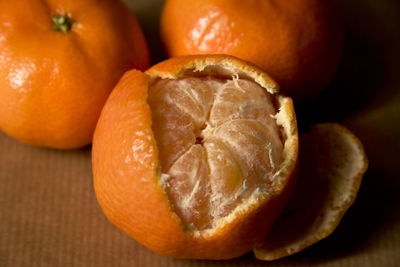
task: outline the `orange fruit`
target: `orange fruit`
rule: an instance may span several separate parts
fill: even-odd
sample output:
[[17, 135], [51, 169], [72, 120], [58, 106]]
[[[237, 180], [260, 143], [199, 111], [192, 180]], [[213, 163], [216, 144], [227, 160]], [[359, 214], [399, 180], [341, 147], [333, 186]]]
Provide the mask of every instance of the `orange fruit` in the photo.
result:
[[134, 70], [127, 72], [112, 92], [103, 109], [94, 134], [92, 155], [95, 192], [99, 203], [109, 220], [136, 240], [157, 253], [180, 258], [225, 259], [237, 257], [251, 250], [263, 240], [292, 192], [294, 187], [298, 149], [297, 123], [291, 99], [278, 94], [278, 85], [262, 70], [247, 62], [225, 55], [204, 55], [172, 58], [155, 65], [144, 73]]
[[299, 177], [295, 191], [286, 206], [282, 214], [276, 222], [265, 241], [254, 250], [256, 258], [264, 260], [275, 260], [296, 253], [307, 247], [328, 236], [335, 230], [345, 213], [355, 200], [361, 183], [362, 177], [368, 166], [368, 161], [361, 142], [347, 128], [335, 123], [326, 123], [317, 125], [308, 133], [302, 134], [300, 138], [300, 158]]
[[191, 54], [206, 54], [215, 53], [230, 54], [254, 63], [263, 69], [280, 84], [282, 91], [297, 101], [304, 101], [315, 95], [328, 85], [335, 73], [339, 63], [343, 45], [343, 31], [338, 9], [334, 0], [294, 0], [290, 1], [258, 0], [243, 1], [237, 0], [167, 0], [162, 12], [161, 27], [161, 36], [169, 56], [177, 56]]
[[28, 144], [59, 148], [73, 148], [83, 146], [91, 142], [94, 129], [102, 107], [109, 94], [124, 72], [132, 68], [145, 69], [150, 65], [147, 47], [139, 25], [132, 13], [119, 1], [96, 1], [92, 0], [74, 1], [61, 0], [57, 1], [19, 0], [17, 1], [1, 1], [0, 6], [2, 13], [0, 20], [0, 129], [9, 135]]

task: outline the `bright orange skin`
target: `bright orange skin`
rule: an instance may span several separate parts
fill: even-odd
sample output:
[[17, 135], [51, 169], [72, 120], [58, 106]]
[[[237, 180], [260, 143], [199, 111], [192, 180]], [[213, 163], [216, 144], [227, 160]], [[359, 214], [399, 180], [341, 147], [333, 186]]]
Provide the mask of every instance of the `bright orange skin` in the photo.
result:
[[279, 83], [282, 91], [298, 101], [304, 101], [314, 96], [329, 84], [335, 73], [339, 63], [343, 45], [343, 29], [334, 0], [296, 0], [288, 1], [266, 0], [250, 0], [246, 1], [234, 0], [167, 0], [163, 10], [161, 24], [161, 33], [167, 52], [171, 56], [176, 56], [190, 54], [201, 54], [220, 53], [233, 55], [251, 62], [261, 67]]
[[[94, 184], [97, 199], [104, 213], [111, 222], [139, 242], [157, 253], [179, 258], [220, 259], [227, 259], [237, 257], [249, 251], [262, 241], [280, 212], [293, 189], [295, 180], [293, 169], [296, 162], [291, 163], [287, 170], [290, 176], [285, 183], [275, 188], [277, 194], [267, 198], [261, 206], [249, 209], [245, 218], [239, 217], [209, 238], [195, 237], [184, 231], [184, 227], [181, 220], [171, 208], [166, 195], [160, 184], [157, 174], [159, 163], [158, 152], [155, 138], [151, 128], [152, 119], [150, 107], [147, 101], [149, 82], [158, 75], [168, 74], [173, 76], [179, 73], [184, 69], [208, 60], [216, 64], [223, 60], [231, 60], [234, 67], [242, 64], [243, 69], [261, 73], [259, 69], [227, 56], [192, 56], [194, 57], [173, 58], [155, 65], [144, 74], [135, 70], [130, 71], [125, 74], [110, 95], [103, 109], [94, 134], [92, 156]], [[266, 74], [261, 74], [262, 78], [273, 85], [274, 83]], [[295, 117], [291, 123], [297, 134]], [[294, 148], [297, 159], [297, 142]], [[293, 108], [290, 104], [290, 113], [294, 114]]]
[[[91, 0], [76, 1], [68, 0], [18, 0], [16, 1], [0, 1], [0, 8], [3, 12], [0, 19], [0, 129], [16, 139], [32, 145], [60, 148], [76, 148], [90, 143], [96, 123], [102, 107], [112, 89], [125, 71], [132, 68], [146, 69], [149, 65], [148, 49], [139, 25], [133, 15], [120, 1], [110, 0], [99, 1]], [[52, 15], [62, 15], [66, 13], [75, 21], [68, 33], [52, 30]]]

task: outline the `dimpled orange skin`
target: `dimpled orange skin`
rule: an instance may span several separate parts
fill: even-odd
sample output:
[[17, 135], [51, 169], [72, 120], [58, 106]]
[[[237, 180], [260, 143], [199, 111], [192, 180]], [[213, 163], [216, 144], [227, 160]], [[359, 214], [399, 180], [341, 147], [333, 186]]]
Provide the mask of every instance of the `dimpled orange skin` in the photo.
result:
[[296, 101], [304, 101], [313, 97], [329, 84], [334, 75], [339, 64], [343, 45], [343, 28], [335, 1], [331, 0], [294, 0], [290, 1], [260, 0], [241, 1], [237, 0], [167, 0], [162, 13], [161, 28], [161, 34], [167, 53], [171, 56], [176, 56], [190, 54], [201, 54], [220, 53], [233, 55], [254, 63], [262, 68], [278, 82], [283, 92], [292, 97]]
[[[227, 64], [247, 70], [251, 70], [262, 77], [263, 81], [271, 86], [277, 86], [266, 74], [250, 65], [245, 65], [242, 61], [226, 56], [192, 56], [194, 57], [173, 58], [155, 65], [144, 74], [135, 70], [126, 73], [111, 94], [103, 109], [94, 135], [92, 155], [94, 185], [97, 199], [105, 214], [112, 223], [139, 242], [157, 253], [178, 258], [219, 259], [227, 259], [237, 257], [249, 251], [261, 242], [280, 212], [294, 187], [295, 177], [294, 169], [297, 159], [297, 137], [292, 140], [290, 153], [296, 157], [281, 171], [287, 177], [275, 189], [277, 193], [269, 198], [261, 205], [246, 211], [246, 217], [239, 217], [209, 237], [196, 237], [184, 231], [179, 217], [172, 210], [161, 186], [157, 174], [159, 162], [156, 142], [151, 127], [152, 120], [150, 107], [147, 102], [149, 83], [152, 78], [169, 76], [172, 80], [185, 70], [200, 64]], [[291, 100], [288, 106], [283, 107], [292, 115], [289, 128], [297, 136], [297, 127]], [[132, 148], [139, 145], [140, 149], [132, 153]]]
[[[0, 129], [9, 135], [25, 143], [32, 145], [66, 149], [80, 147], [90, 143], [96, 123], [102, 107], [110, 92], [124, 72], [132, 68], [145, 69], [150, 65], [147, 47], [139, 25], [132, 13], [120, 1], [106, 0], [102, 1], [88, 0], [79, 1], [65, 0], [19, 0], [17, 1], [1, 1], [0, 34]], [[58, 16], [66, 14], [74, 21], [69, 31], [65, 33], [52, 29], [53, 23], [51, 16]]]

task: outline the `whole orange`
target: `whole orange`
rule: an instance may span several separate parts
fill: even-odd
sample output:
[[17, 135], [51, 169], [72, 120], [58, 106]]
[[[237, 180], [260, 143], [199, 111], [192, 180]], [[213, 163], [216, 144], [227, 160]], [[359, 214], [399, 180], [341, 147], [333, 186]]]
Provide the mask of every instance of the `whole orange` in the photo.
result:
[[294, 0], [290, 1], [272, 0], [250, 0], [246, 1], [234, 0], [167, 0], [162, 13], [161, 28], [162, 38], [169, 56], [176, 56], [190, 54], [200, 54], [221, 53], [233, 55], [254, 63], [259, 66], [272, 76], [280, 85], [283, 92], [299, 101], [304, 101], [314, 96], [329, 84], [334, 75], [339, 64], [343, 45], [343, 30], [337, 6], [334, 0]]
[[97, 1], [93, 0], [72, 1], [68, 0], [17, 0], [17, 1], [0, 1], [1, 16], [0, 22], [0, 129], [11, 136], [32, 145], [60, 148], [73, 148], [83, 146], [91, 142], [93, 132], [103, 104], [114, 86], [125, 71], [132, 68], [145, 69], [149, 66], [148, 49], [138, 22], [130, 11], [120, 1], [110, 0]]
[[172, 58], [157, 64], [144, 73], [134, 70], [126, 73], [112, 92], [103, 109], [94, 134], [92, 155], [95, 192], [99, 203], [109, 220], [139, 242], [158, 253], [181, 258], [224, 259], [236, 257], [248, 252], [262, 242], [294, 188], [298, 147], [297, 123], [291, 99], [278, 94], [278, 86], [266, 73], [249, 63], [227, 55], [201, 55]]

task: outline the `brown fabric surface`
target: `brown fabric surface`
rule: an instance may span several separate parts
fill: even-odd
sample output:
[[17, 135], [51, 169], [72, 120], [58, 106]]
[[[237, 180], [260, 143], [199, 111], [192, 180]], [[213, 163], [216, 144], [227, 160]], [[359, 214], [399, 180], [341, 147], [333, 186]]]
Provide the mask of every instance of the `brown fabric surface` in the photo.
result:
[[[366, 174], [356, 203], [350, 209], [333, 235], [300, 253], [279, 261], [268, 263], [255, 260], [250, 253], [238, 259], [227, 261], [197, 261], [172, 259], [154, 254], [118, 230], [106, 219], [96, 201], [93, 189], [89, 147], [78, 150], [62, 151], [26, 146], [0, 132], [0, 267], [40, 266], [267, 266], [400, 266], [400, 173], [399, 169], [400, 137], [400, 33], [400, 3], [396, 0], [362, 0], [346, 1], [341, 1], [348, 30], [343, 62], [333, 83], [320, 97], [305, 106], [296, 107], [301, 130], [316, 122], [337, 121], [346, 125], [364, 142], [371, 166]], [[162, 58], [158, 34], [158, 18], [162, 1], [127, 1], [130, 7], [134, 10], [143, 26], [149, 42], [154, 63]]]

